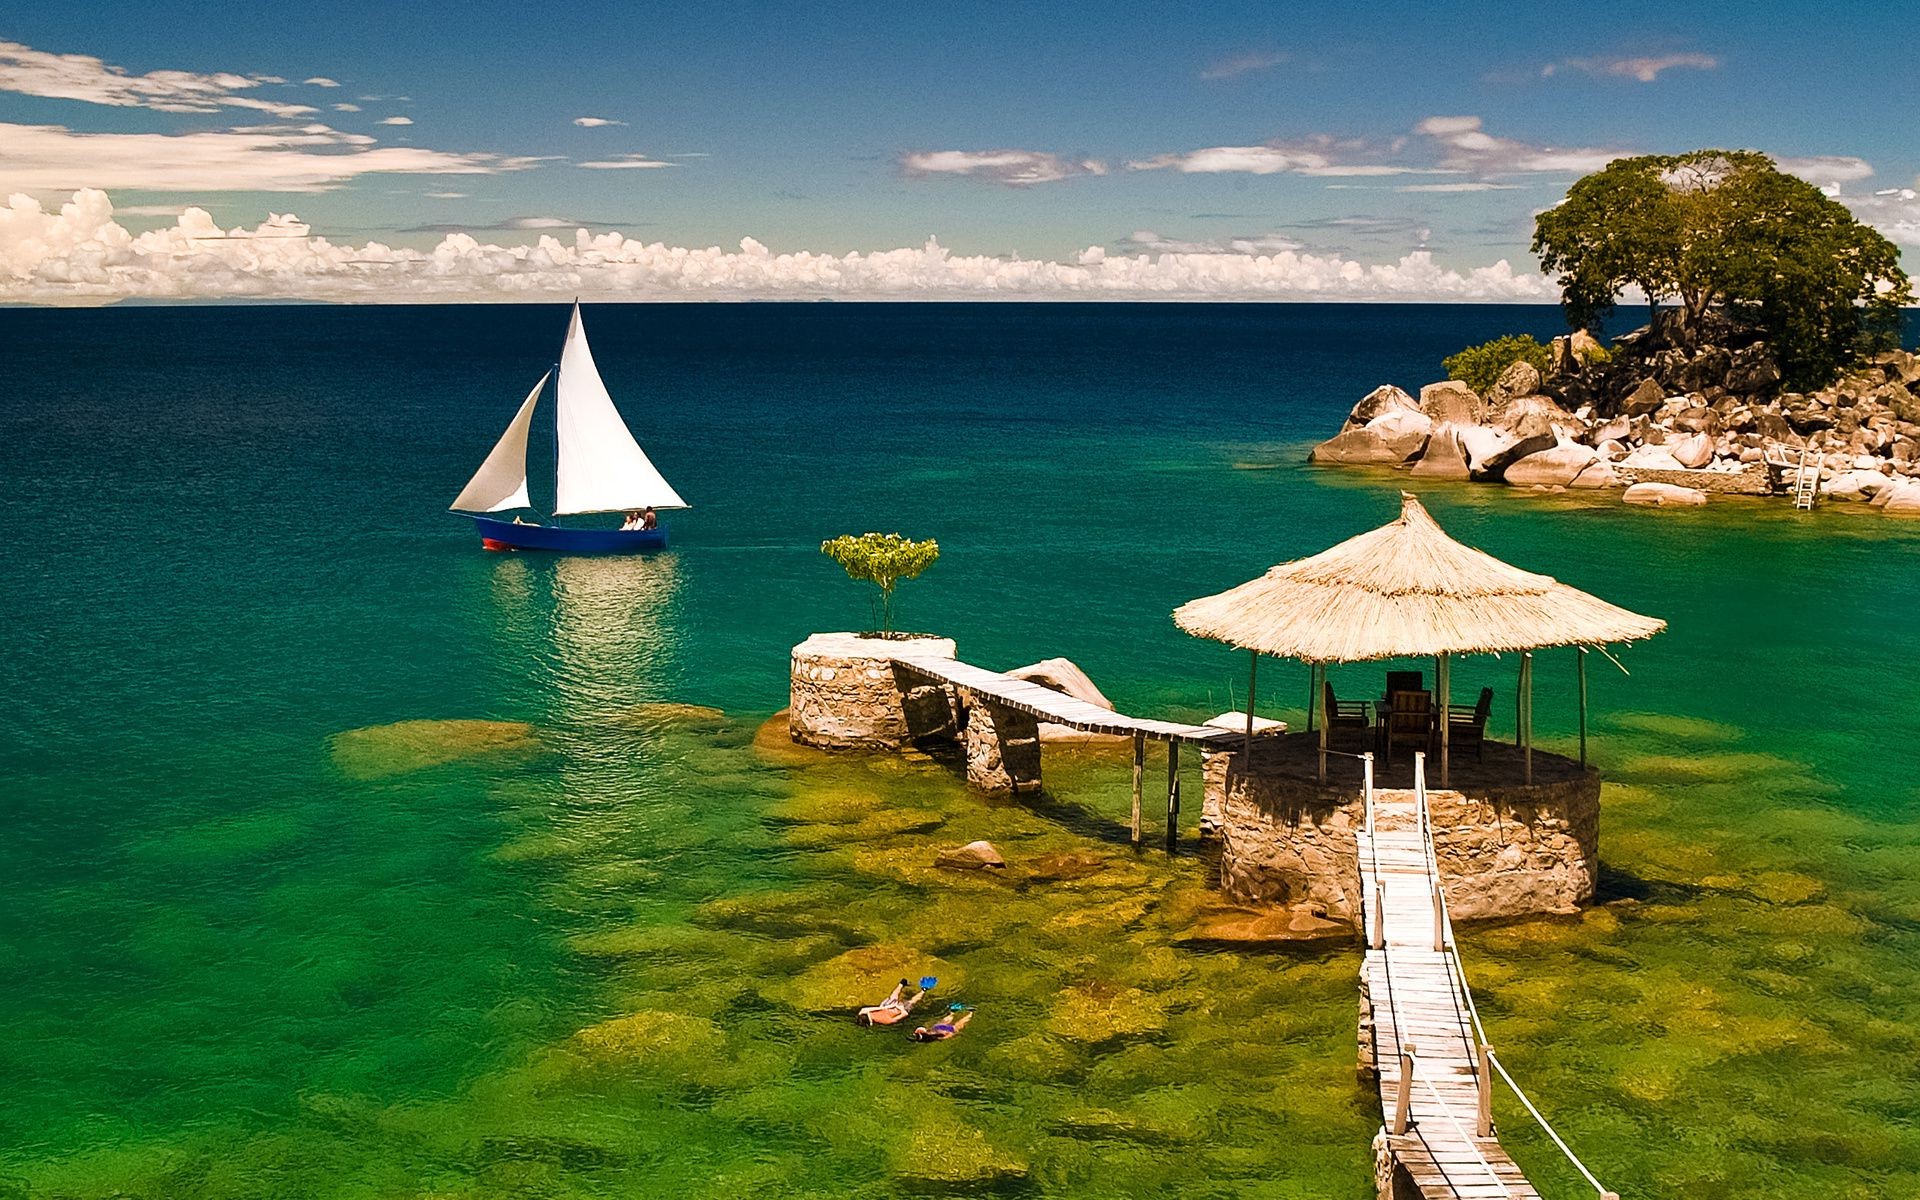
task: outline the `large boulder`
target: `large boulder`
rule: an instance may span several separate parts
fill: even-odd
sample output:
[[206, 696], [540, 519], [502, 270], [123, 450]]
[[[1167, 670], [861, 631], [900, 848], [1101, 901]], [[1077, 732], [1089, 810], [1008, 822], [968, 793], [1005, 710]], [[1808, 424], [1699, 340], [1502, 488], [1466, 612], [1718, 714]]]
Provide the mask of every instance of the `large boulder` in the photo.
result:
[[1540, 371], [1530, 363], [1523, 361], [1515, 361], [1502, 371], [1487, 397], [1489, 404], [1497, 408], [1501, 405], [1518, 397], [1539, 393], [1543, 381]]
[[1504, 434], [1509, 440], [1505, 447], [1476, 460], [1472, 439], [1466, 439], [1469, 452], [1469, 462], [1475, 478], [1502, 479], [1510, 466], [1529, 456], [1553, 449], [1562, 440], [1549, 432], [1531, 436], [1521, 436], [1511, 433]]
[[1887, 491], [1885, 501], [1878, 504], [1884, 514], [1914, 518], [1920, 518], [1920, 481], [1906, 480]]
[[1606, 357], [1607, 352], [1598, 340], [1584, 328], [1572, 333], [1568, 340], [1569, 351], [1578, 364], [1583, 366]]
[[1597, 426], [1590, 431], [1590, 440], [1596, 445], [1608, 441], [1626, 442], [1632, 435], [1632, 423], [1627, 417], [1617, 416]]
[[1403, 411], [1421, 412], [1421, 406], [1404, 390], [1392, 385], [1384, 385], [1371, 391], [1353, 407], [1347, 420], [1345, 428], [1350, 429], [1368, 425], [1379, 417], [1393, 411]]
[[1636, 447], [1617, 463], [1618, 467], [1660, 470], [1680, 470], [1687, 469], [1665, 446], [1648, 444]]
[[1714, 459], [1714, 439], [1706, 433], [1697, 433], [1686, 438], [1668, 444], [1666, 448], [1670, 455], [1684, 467], [1690, 469], [1703, 468]]
[[1524, 437], [1548, 431], [1559, 431], [1574, 435], [1584, 433], [1586, 426], [1584, 422], [1550, 398], [1542, 395], [1526, 395], [1510, 399], [1496, 406], [1489, 423]]
[[1052, 690], [1066, 694], [1104, 709], [1112, 710], [1114, 705], [1076, 664], [1063, 657], [1054, 657], [1006, 672], [1011, 677], [1039, 684]]
[[1515, 460], [1504, 470], [1504, 479], [1509, 485], [1519, 487], [1543, 486], [1550, 487], [1568, 487], [1588, 468], [1598, 461], [1598, 454], [1593, 448], [1568, 441], [1564, 441], [1552, 447]]
[[[1462, 442], [1460, 426], [1448, 423], [1435, 429], [1429, 439], [1424, 452], [1411, 469], [1411, 475], [1423, 478], [1465, 480], [1472, 476], [1467, 452]], [[1475, 429], [1479, 426], [1468, 426]]]
[[1745, 395], [1750, 395], [1768, 391], [1780, 382], [1781, 374], [1773, 358], [1764, 345], [1758, 343], [1734, 354], [1725, 374], [1725, 386], [1729, 392]]
[[1873, 499], [1881, 492], [1893, 488], [1893, 482], [1890, 477], [1876, 470], [1866, 470], [1857, 468], [1838, 473], [1820, 487], [1821, 493], [1831, 499], [1856, 501]]
[[1466, 383], [1455, 379], [1423, 386], [1420, 393], [1419, 407], [1436, 425], [1445, 424], [1472, 425], [1481, 423], [1485, 419], [1486, 407], [1479, 395]]
[[1620, 481], [1611, 462], [1602, 457], [1597, 458], [1577, 475], [1567, 486], [1576, 489], [1601, 489], [1620, 486]]
[[1428, 435], [1424, 432], [1390, 436], [1370, 427], [1365, 426], [1347, 430], [1316, 446], [1309, 457], [1311, 462], [1345, 465], [1399, 465], [1418, 455], [1425, 447]]
[[1653, 482], [1643, 482], [1630, 485], [1622, 494], [1622, 501], [1627, 504], [1660, 507], [1696, 507], [1707, 504], [1707, 493], [1697, 489], [1670, 484]]
[[1663, 406], [1666, 400], [1666, 390], [1654, 379], [1645, 379], [1621, 401], [1621, 412], [1629, 416], [1641, 416], [1653, 413]]
[[1519, 441], [1509, 432], [1482, 425], [1455, 428], [1454, 433], [1462, 446], [1472, 478], [1484, 478], [1488, 474], [1489, 464], [1507, 453]]

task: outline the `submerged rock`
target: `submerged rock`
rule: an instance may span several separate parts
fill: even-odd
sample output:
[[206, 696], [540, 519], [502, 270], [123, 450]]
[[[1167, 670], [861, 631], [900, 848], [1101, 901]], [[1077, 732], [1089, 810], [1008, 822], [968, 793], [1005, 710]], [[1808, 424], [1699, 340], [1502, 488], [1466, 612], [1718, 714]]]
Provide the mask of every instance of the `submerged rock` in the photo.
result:
[[1006, 861], [988, 841], [977, 840], [962, 847], [940, 851], [935, 860], [935, 866], [951, 869], [966, 870], [976, 870], [984, 868], [1006, 868]]
[[530, 723], [473, 719], [411, 720], [344, 731], [332, 737], [331, 751], [334, 764], [342, 773], [357, 779], [370, 779], [405, 773], [470, 757], [510, 752], [529, 752], [540, 748], [535, 729]]
[[1697, 489], [1671, 484], [1655, 482], [1641, 482], [1629, 486], [1622, 495], [1622, 501], [1628, 504], [1659, 507], [1692, 507], [1706, 505], [1707, 493]]

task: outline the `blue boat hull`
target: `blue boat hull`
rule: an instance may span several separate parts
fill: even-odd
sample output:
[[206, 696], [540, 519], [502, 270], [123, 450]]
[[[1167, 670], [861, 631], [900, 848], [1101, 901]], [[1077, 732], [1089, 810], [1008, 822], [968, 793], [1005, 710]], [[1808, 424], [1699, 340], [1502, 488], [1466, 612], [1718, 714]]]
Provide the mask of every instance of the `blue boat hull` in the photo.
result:
[[647, 530], [576, 529], [553, 526], [515, 523], [476, 515], [474, 521], [485, 549], [492, 550], [533, 550], [578, 554], [626, 554], [666, 549], [668, 543], [667, 529], [663, 527]]

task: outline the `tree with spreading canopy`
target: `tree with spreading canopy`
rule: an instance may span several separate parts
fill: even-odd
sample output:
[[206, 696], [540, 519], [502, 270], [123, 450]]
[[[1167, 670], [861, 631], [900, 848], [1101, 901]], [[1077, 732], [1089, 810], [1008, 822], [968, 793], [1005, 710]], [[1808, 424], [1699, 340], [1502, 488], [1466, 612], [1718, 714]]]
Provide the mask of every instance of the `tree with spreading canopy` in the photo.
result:
[[1779, 170], [1767, 155], [1748, 151], [1700, 150], [1689, 154], [1620, 158], [1575, 183], [1562, 203], [1537, 217], [1533, 247], [1545, 270], [1558, 274], [1566, 317], [1575, 328], [1596, 326], [1624, 291], [1638, 289], [1655, 312], [1664, 300], [1680, 306], [1682, 327], [1695, 328], [1710, 311], [1762, 331], [1788, 386], [1803, 389], [1824, 385], [1863, 353], [1893, 345], [1911, 288], [1894, 245], [1817, 187]]
[[893, 595], [899, 581], [915, 578], [936, 561], [940, 552], [935, 540], [914, 541], [899, 534], [870, 532], [862, 535], [844, 535], [821, 543], [821, 552], [840, 565], [851, 579], [876, 586], [875, 612], [880, 634], [892, 634]]

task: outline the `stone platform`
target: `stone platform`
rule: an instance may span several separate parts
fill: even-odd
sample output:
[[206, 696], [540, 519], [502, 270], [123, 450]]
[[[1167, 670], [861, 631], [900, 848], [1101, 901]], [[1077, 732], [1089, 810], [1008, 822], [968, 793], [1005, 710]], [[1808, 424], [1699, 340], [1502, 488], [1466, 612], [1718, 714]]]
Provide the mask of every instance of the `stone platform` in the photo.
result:
[[[1448, 788], [1440, 788], [1438, 759], [1428, 759], [1428, 799], [1443, 886], [1454, 916], [1464, 919], [1570, 912], [1591, 900], [1598, 871], [1599, 775], [1569, 759], [1534, 749], [1532, 783], [1525, 782], [1522, 752], [1512, 744], [1487, 742], [1484, 760], [1455, 757]], [[1361, 762], [1351, 757], [1329, 755], [1327, 784], [1317, 783], [1318, 745], [1310, 734], [1256, 738], [1250, 771], [1244, 749], [1214, 754], [1205, 765], [1204, 820], [1220, 828], [1222, 886], [1236, 900], [1260, 903], [1321, 905], [1328, 914], [1359, 924], [1362, 901], [1355, 833], [1365, 827]], [[1413, 767], [1404, 751], [1392, 764], [1376, 763], [1376, 796], [1383, 800], [1410, 799]], [[1409, 812], [1410, 802], [1383, 806]]]

